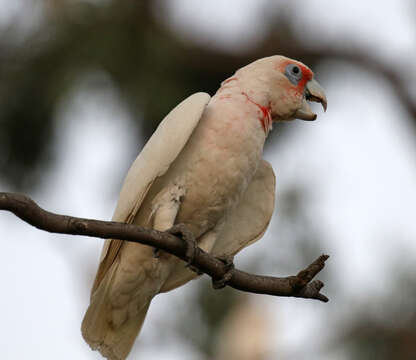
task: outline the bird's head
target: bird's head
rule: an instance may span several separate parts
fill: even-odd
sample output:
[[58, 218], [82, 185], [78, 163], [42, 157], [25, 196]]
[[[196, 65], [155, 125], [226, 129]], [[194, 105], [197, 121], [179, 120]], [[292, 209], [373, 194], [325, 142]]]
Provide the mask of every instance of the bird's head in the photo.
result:
[[272, 117], [274, 121], [299, 119], [306, 120], [315, 120], [317, 116], [310, 108], [308, 101], [312, 101], [321, 103], [325, 111], [327, 107], [327, 100], [324, 92], [319, 84], [314, 78], [314, 73], [306, 66], [301, 62], [277, 55], [258, 60], [243, 68], [241, 70], [250, 74], [255, 77], [255, 81], [258, 85], [258, 90], [263, 89], [267, 96]]

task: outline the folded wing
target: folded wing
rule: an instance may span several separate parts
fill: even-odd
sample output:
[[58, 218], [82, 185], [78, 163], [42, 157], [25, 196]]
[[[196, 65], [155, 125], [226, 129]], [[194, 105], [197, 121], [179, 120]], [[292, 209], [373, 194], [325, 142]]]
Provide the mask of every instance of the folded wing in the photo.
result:
[[[118, 203], [112, 219], [114, 221], [132, 223], [148, 191], [155, 180], [166, 172], [182, 150], [198, 124], [201, 117], [210, 99], [209, 95], [201, 92], [190, 96], [178, 105], [165, 117], [133, 163], [124, 181], [120, 194]], [[104, 244], [96, 277], [92, 290], [92, 295], [116, 258], [123, 241], [118, 240], [108, 239]]]

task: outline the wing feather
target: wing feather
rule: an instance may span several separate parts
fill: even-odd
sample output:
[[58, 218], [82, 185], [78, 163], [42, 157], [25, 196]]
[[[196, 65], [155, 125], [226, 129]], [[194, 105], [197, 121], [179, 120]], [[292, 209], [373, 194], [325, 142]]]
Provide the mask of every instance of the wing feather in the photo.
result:
[[[196, 93], [187, 98], [178, 105], [165, 117], [144, 147], [128, 171], [121, 190], [118, 203], [112, 219], [114, 221], [132, 223], [144, 199], [155, 179], [166, 173], [166, 172], [182, 150], [198, 124], [201, 117], [210, 99], [210, 95], [206, 93]], [[94, 283], [92, 293], [94, 292], [115, 260], [123, 242], [119, 240], [109, 239], [105, 243], [101, 254], [100, 263]]]
[[234, 255], [245, 247], [253, 243], [262, 237], [268, 226], [274, 210], [275, 198], [275, 176], [271, 166], [267, 161], [262, 160], [251, 183], [249, 185], [243, 197], [238, 205], [229, 216], [212, 250], [212, 254], [217, 256], [224, 255]]

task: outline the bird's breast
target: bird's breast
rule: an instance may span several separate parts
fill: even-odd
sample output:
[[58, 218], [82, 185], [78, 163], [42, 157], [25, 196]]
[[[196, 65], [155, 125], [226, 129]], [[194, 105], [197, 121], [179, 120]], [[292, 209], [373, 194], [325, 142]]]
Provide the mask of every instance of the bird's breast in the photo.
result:
[[264, 132], [257, 118], [258, 114], [251, 106], [245, 106], [244, 102], [239, 105], [215, 99], [209, 104], [199, 124], [185, 148], [173, 165], [170, 177], [183, 184], [186, 192], [176, 221], [186, 223], [198, 228], [197, 233], [202, 233], [215, 226], [224, 218], [226, 213], [238, 203], [247, 186], [251, 181], [262, 155], [263, 146], [265, 138]]

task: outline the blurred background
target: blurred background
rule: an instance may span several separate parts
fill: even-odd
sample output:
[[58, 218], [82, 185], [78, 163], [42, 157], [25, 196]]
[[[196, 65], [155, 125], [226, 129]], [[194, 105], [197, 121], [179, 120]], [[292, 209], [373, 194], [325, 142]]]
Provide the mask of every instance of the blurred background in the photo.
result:
[[[235, 266], [250, 272], [280, 276], [294, 274], [324, 252], [332, 255], [320, 277], [326, 285], [323, 291], [331, 300], [326, 305], [317, 301], [244, 294], [232, 289], [213, 291], [207, 276], [154, 300], [140, 337], [133, 350], [131, 359], [241, 359], [245, 360], [354, 359], [416, 359], [416, 65], [416, 4], [411, 0], [340, 2], [329, 1], [213, 0], [207, 2], [187, 0], [83, 0], [0, 0], [0, 191], [24, 191], [47, 210], [84, 217], [110, 220], [125, 172], [159, 122], [179, 101], [199, 90], [214, 94], [220, 83], [240, 67], [260, 57], [281, 54], [298, 59], [312, 68], [328, 96], [329, 110], [312, 123], [299, 121], [275, 126], [265, 149], [265, 158], [273, 164], [277, 177], [277, 200], [274, 218], [264, 238], [238, 255]], [[100, 359], [82, 340], [80, 329], [103, 240], [42, 233], [5, 212], [0, 214], [2, 319], [0, 323], [0, 358], [7, 359]]]

